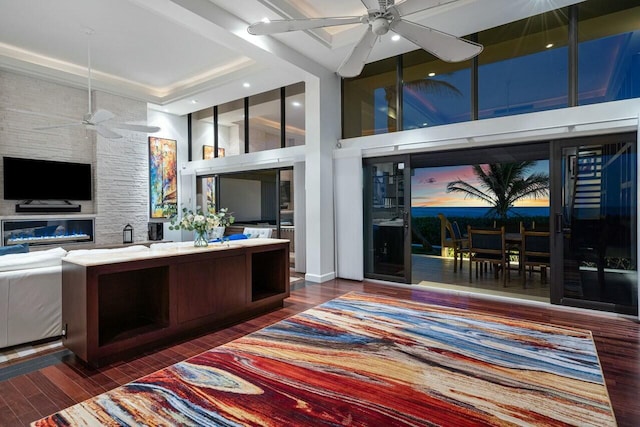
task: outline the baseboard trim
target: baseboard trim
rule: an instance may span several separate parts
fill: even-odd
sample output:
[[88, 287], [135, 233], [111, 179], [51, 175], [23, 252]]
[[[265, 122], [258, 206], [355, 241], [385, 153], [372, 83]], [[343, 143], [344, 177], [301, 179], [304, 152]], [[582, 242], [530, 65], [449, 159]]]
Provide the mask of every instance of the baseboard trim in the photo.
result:
[[332, 272], [321, 275], [319, 275], [309, 274], [310, 273], [305, 274], [305, 280], [308, 281], [315, 283], [322, 283], [336, 278], [336, 276], [335, 272]]

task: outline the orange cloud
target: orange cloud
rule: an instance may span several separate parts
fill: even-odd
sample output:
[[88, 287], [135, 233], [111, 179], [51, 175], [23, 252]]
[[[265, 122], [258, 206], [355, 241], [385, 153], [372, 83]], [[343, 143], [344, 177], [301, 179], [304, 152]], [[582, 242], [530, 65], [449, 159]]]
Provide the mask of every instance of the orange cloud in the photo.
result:
[[448, 194], [440, 195], [432, 197], [428, 196], [420, 197], [412, 197], [411, 203], [412, 207], [458, 207], [462, 206], [467, 207], [487, 207], [489, 205], [477, 199], [465, 199], [464, 195], [449, 193]]
[[513, 204], [515, 205], [513, 206], [520, 207], [549, 207], [550, 205], [550, 201], [547, 197], [543, 199], [522, 199]]

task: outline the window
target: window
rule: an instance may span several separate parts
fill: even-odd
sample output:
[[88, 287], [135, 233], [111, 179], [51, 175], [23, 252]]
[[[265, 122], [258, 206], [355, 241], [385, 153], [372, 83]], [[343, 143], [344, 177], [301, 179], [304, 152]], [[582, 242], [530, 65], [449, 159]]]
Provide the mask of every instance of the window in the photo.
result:
[[562, 8], [478, 33], [478, 42], [484, 45], [484, 50], [478, 58], [478, 115], [479, 119], [498, 117], [568, 107], [568, 27], [567, 8]]
[[255, 152], [279, 148], [281, 147], [281, 89], [274, 90], [249, 97], [249, 152]]
[[306, 132], [305, 123], [305, 85], [303, 82], [285, 87], [285, 147], [301, 145], [305, 145], [305, 136]]
[[240, 99], [220, 105], [218, 107], [218, 146], [224, 150], [226, 156], [244, 153], [244, 143], [245, 139], [244, 130], [244, 100]]
[[[619, 0], [606, 2], [601, 0], [586, 0], [575, 5], [555, 10], [478, 33], [477, 40], [484, 45], [484, 50], [478, 57], [478, 69], [471, 68], [471, 61], [460, 63], [446, 63], [421, 50], [402, 55], [402, 76], [396, 75], [398, 56], [366, 65], [361, 76], [343, 80], [343, 137], [347, 138], [465, 121], [477, 116], [481, 119], [569, 107], [569, 81], [576, 76], [569, 76], [569, 11], [574, 12], [577, 17], [577, 81], [571, 80], [572, 87], [577, 87], [577, 98], [580, 105], [640, 97], [640, 5], [637, 0]], [[395, 89], [400, 77], [403, 81], [401, 113], [397, 115]], [[478, 82], [477, 105], [471, 105], [471, 82], [475, 78]], [[402, 125], [397, 127], [396, 117], [402, 117]]]
[[578, 101], [581, 105], [640, 97], [640, 33], [640, 6], [636, 0], [618, 0], [614, 2], [587, 1], [578, 5], [578, 43]]
[[213, 147], [214, 143], [213, 108], [208, 108], [192, 113], [191, 131], [192, 129], [192, 151], [191, 155], [193, 160], [200, 160], [205, 158], [205, 151], [209, 149], [204, 147]]
[[455, 63], [447, 63], [422, 50], [418, 50], [403, 55], [403, 130], [467, 121], [471, 120], [471, 61]]
[[343, 134], [345, 138], [383, 133], [397, 131], [396, 109], [397, 101], [396, 85], [397, 77], [397, 59], [394, 57], [367, 65], [359, 77], [343, 80]]

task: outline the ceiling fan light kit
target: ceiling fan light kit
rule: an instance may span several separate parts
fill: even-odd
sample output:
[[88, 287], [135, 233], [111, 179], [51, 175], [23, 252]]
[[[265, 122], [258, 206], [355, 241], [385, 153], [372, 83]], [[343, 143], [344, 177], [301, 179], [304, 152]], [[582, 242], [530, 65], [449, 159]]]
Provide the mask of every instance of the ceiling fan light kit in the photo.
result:
[[308, 30], [326, 27], [350, 24], [362, 23], [367, 25], [367, 29], [340, 66], [336, 72], [342, 77], [354, 77], [360, 74], [378, 38], [392, 31], [412, 42], [424, 50], [447, 62], [458, 62], [470, 59], [481, 53], [483, 49], [482, 45], [406, 20], [405, 16], [459, 0], [405, 0], [396, 5], [394, 0], [361, 0], [367, 10], [367, 14], [359, 17], [341, 17], [275, 20], [255, 23], [246, 28], [249, 33], [255, 35], [267, 35], [293, 31]]

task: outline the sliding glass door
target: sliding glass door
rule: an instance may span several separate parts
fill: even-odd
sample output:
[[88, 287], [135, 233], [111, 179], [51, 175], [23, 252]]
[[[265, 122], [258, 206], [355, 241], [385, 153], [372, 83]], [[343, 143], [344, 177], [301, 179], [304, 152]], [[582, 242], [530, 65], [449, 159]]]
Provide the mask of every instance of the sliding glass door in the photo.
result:
[[410, 201], [410, 169], [408, 156], [400, 156], [382, 159], [371, 159], [365, 160], [364, 171], [365, 182], [364, 195], [365, 230], [364, 234], [365, 254], [365, 277], [408, 283], [411, 281]]
[[637, 251], [637, 152], [636, 133], [605, 136], [558, 142], [553, 145], [553, 170], [555, 175], [552, 208], [554, 215], [553, 228], [554, 242], [552, 255], [554, 260], [552, 302], [562, 304], [632, 314], [637, 313], [638, 302]]

